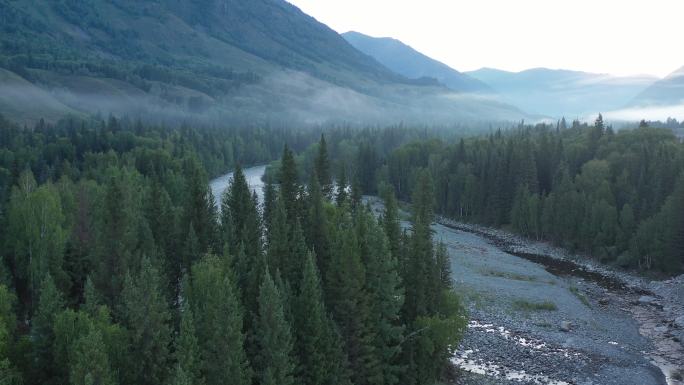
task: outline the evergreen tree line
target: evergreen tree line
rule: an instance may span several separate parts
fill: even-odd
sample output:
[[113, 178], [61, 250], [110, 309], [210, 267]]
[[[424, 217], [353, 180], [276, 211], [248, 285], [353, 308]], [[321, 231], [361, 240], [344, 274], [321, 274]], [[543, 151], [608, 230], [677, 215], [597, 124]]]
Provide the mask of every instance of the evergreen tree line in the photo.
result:
[[[309, 172], [300, 171], [293, 152], [285, 146], [274, 183], [267, 183], [263, 204], [249, 188], [239, 163], [265, 161], [274, 143], [287, 137], [277, 129], [252, 132], [151, 127], [112, 118], [108, 121], [80, 122], [73, 120], [28, 129], [0, 123], [0, 209], [2, 269], [0, 273], [0, 384], [225, 384], [432, 384], [440, 375], [465, 326], [465, 316], [451, 285], [446, 248], [433, 245], [430, 223], [434, 214], [432, 176], [422, 172], [423, 181], [414, 191], [415, 208], [409, 231], [402, 229], [392, 188], [382, 188], [386, 203], [383, 215], [377, 219], [361, 201], [360, 190], [338, 180], [334, 185], [325, 140], [321, 137]], [[234, 179], [217, 208], [208, 185], [208, 177], [228, 165], [235, 166]], [[369, 136], [381, 135], [381, 130], [350, 131], [342, 129], [332, 132], [356, 143]], [[312, 132], [287, 133], [296, 145], [304, 148]], [[238, 155], [249, 141], [264, 151]], [[301, 183], [301, 175], [309, 175], [308, 183]]]
[[534, 239], [551, 241], [566, 248], [584, 253], [603, 261], [645, 270], [654, 269], [670, 274], [681, 272], [684, 266], [684, 145], [669, 129], [655, 128], [642, 124], [640, 128], [614, 131], [599, 117], [593, 126], [574, 122], [569, 127], [563, 119], [555, 125], [521, 126], [517, 129], [453, 142], [443, 142], [435, 139], [413, 142], [393, 151], [376, 173], [393, 185], [401, 199], [410, 200], [410, 193], [419, 182], [418, 175], [427, 169], [435, 180], [435, 200], [438, 213], [455, 219], [511, 229], [520, 234]]

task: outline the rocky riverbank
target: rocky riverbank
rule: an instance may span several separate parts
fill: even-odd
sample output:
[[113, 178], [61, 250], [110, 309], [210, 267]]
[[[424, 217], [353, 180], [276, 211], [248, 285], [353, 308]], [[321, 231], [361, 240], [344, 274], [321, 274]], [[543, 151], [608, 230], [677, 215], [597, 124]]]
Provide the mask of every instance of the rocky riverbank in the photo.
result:
[[471, 324], [454, 361], [463, 373], [456, 382], [460, 384], [519, 383], [540, 384], [682, 384], [684, 353], [681, 342], [684, 329], [679, 323], [684, 312], [684, 277], [663, 281], [652, 281], [597, 265], [544, 243], [531, 242], [502, 231], [440, 219], [434, 231], [447, 245], [452, 255], [454, 276], [470, 310]]

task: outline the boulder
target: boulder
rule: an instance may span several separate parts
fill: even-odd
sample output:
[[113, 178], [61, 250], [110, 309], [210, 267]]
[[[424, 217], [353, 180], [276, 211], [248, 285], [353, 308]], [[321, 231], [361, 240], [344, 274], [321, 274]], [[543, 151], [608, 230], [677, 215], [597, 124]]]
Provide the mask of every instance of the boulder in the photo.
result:
[[560, 324], [560, 330], [566, 332], [570, 332], [572, 329], [572, 323], [569, 321], [561, 321]]
[[684, 315], [683, 315], [676, 318], [675, 317], [674, 324], [681, 329], [684, 329]]
[[640, 304], [647, 305], [652, 305], [656, 303], [656, 298], [651, 296], [642, 296], [638, 299], [638, 303]]

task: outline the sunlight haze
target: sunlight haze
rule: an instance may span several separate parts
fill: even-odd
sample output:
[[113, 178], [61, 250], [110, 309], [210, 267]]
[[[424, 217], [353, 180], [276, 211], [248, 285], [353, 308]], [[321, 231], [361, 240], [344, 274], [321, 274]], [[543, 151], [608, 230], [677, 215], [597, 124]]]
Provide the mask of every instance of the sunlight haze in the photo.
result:
[[433, 0], [411, 1], [373, 0], [290, 0], [296, 6], [340, 33], [352, 30], [376, 37], [392, 37], [400, 40], [416, 49], [461, 71], [466, 71], [489, 67], [512, 71], [541, 67], [577, 70], [618, 75], [648, 74], [663, 77], [681, 67], [684, 62], [684, 51], [674, 48], [681, 44], [684, 3], [677, 0], [630, 1], [606, 0], [599, 1], [585, 0], [566, 1], [530, 0], [509, 1], [505, 0], [476, 0], [454, 1]]

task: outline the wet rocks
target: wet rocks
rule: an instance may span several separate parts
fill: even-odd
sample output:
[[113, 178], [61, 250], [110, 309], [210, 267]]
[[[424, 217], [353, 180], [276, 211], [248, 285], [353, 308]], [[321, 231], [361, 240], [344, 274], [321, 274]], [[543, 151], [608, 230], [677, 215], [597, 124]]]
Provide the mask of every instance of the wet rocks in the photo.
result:
[[677, 317], [674, 321], [674, 323], [678, 328], [683, 329], [684, 329], [684, 315]]
[[651, 296], [644, 295], [644, 296], [639, 297], [638, 302], [639, 304], [646, 305], [653, 305], [657, 304], [657, 300], [655, 297]]
[[572, 331], [572, 323], [569, 321], [561, 321], [560, 324], [560, 330], [564, 332], [568, 332]]

